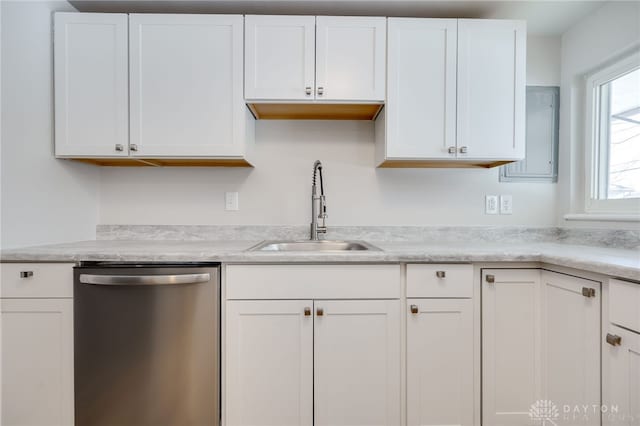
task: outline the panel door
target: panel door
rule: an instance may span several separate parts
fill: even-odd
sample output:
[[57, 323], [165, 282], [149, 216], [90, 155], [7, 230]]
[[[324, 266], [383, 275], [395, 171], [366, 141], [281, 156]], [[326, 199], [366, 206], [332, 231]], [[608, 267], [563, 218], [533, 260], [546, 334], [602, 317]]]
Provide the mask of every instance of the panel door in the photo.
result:
[[245, 20], [245, 95], [246, 99], [265, 100], [297, 100], [314, 99], [315, 87], [315, 16], [286, 16], [246, 15]]
[[473, 299], [408, 299], [407, 328], [407, 420], [409, 426], [448, 425], [472, 426], [474, 412]]
[[435, 159], [456, 158], [456, 88], [457, 38], [457, 19], [432, 19], [388, 18], [388, 80], [386, 110], [387, 127], [386, 158]]
[[541, 364], [540, 271], [536, 269], [485, 269], [482, 273], [482, 326], [483, 426], [510, 426], [531, 425], [529, 411], [532, 404], [541, 399]]
[[228, 301], [226, 315], [226, 426], [311, 426], [313, 422], [313, 329], [312, 302], [300, 300], [284, 301]]
[[209, 156], [214, 157], [241, 156], [243, 152], [243, 128], [245, 109], [242, 87], [243, 73], [243, 17], [239, 15], [187, 15], [131, 14], [130, 19], [131, 107], [131, 143], [132, 155], [139, 157], [156, 157], [169, 156], [190, 157]]
[[316, 99], [330, 101], [385, 101], [386, 37], [386, 17], [341, 17], [319, 16], [316, 19]]
[[610, 338], [620, 338], [619, 343], [615, 344], [608, 343], [603, 335], [603, 354], [604, 358], [603, 369], [603, 404], [607, 411], [602, 414], [602, 423], [607, 426], [640, 426], [640, 334], [611, 324], [608, 332]]
[[55, 101], [55, 156], [106, 157], [128, 156], [128, 127], [129, 123], [128, 104], [128, 66], [127, 25], [128, 19], [126, 14], [87, 13], [55, 13], [54, 18], [54, 79]]
[[[543, 398], [550, 401], [558, 407], [600, 406], [600, 283], [549, 271], [542, 271], [542, 308]], [[600, 425], [600, 413], [592, 410], [585, 413], [564, 413], [558, 423], [574, 425]]]
[[400, 424], [400, 337], [399, 300], [366, 300], [332, 301], [320, 300], [314, 302], [315, 309], [314, 336], [314, 376], [315, 426], [396, 426]]
[[2, 401], [1, 424], [14, 426], [23, 425], [74, 425], [73, 348], [73, 301], [69, 297], [59, 299], [0, 299], [0, 321], [2, 328]]
[[525, 155], [525, 99], [526, 65], [526, 30], [524, 21], [490, 20], [471, 20], [463, 19], [458, 21], [457, 143], [459, 158], [482, 159], [522, 159]]

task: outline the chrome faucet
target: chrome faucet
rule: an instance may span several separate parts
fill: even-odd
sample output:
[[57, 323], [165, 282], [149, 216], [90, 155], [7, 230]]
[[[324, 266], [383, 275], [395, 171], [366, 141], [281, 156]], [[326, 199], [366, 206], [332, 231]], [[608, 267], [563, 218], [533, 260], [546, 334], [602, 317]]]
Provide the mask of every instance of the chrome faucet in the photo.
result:
[[[322, 163], [317, 159], [314, 164], [312, 191], [312, 214], [310, 228], [310, 240], [315, 241], [319, 240], [318, 234], [325, 234], [327, 230], [325, 221], [327, 217], [326, 210], [326, 204], [323, 185]], [[320, 179], [320, 196], [317, 192], [316, 178], [319, 171]], [[322, 224], [318, 226], [318, 219], [322, 219]]]

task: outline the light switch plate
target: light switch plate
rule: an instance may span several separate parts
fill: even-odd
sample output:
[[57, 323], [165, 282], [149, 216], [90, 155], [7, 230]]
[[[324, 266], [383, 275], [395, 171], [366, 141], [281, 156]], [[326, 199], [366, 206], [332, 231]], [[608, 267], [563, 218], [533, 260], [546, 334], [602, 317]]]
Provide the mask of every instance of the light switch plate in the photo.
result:
[[500, 214], [507, 215], [509, 215], [513, 213], [513, 202], [512, 195], [501, 195], [500, 198]]
[[498, 196], [496, 195], [486, 195], [485, 198], [485, 213], [488, 214], [498, 214]]
[[238, 211], [239, 209], [239, 197], [238, 192], [225, 192], [225, 210], [228, 211]]

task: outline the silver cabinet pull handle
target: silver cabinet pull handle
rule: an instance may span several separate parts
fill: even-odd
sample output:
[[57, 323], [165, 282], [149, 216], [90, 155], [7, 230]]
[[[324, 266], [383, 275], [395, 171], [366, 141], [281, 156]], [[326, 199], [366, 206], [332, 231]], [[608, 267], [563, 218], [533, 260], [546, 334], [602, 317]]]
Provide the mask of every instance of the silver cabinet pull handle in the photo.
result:
[[468, 151], [468, 147], [464, 146], [461, 146], [459, 152], [462, 154], [466, 154]]
[[449, 147], [448, 148], [448, 153], [451, 154], [455, 154], [456, 152], [456, 148], [453, 146]]
[[316, 316], [323, 316], [324, 314], [323, 308], [317, 308], [316, 314], [318, 315]]
[[116, 144], [115, 147], [115, 151], [120, 152], [122, 152], [124, 150], [124, 146], [121, 144]]
[[34, 275], [33, 271], [20, 271], [20, 278], [28, 278], [33, 276]]
[[305, 307], [304, 310], [304, 316], [310, 316], [311, 314], [311, 308], [309, 307]]
[[436, 274], [437, 278], [441, 278], [441, 279], [446, 277], [446, 272], [444, 271], [436, 271]]
[[211, 277], [209, 273], [200, 273], [198, 274], [164, 275], [102, 275], [80, 274], [79, 278], [80, 283], [98, 285], [164, 285], [187, 284], [201, 283], [210, 281]]
[[487, 283], [495, 283], [495, 276], [493, 275], [486, 275], [486, 279], [485, 277]]
[[317, 92], [318, 95], [321, 96], [322, 96], [324, 92], [324, 88], [322, 87], [318, 87]]
[[418, 306], [414, 304], [410, 305], [410, 312], [413, 314], [418, 314], [419, 310]]
[[622, 341], [622, 339], [621, 337], [617, 335], [613, 335], [608, 333], [606, 336], [606, 342], [613, 346], [620, 346]]
[[586, 287], [583, 287], [581, 292], [584, 297], [591, 298], [596, 296], [596, 292], [595, 289]]
[[137, 144], [130, 144], [130, 150], [134, 152], [137, 152], [138, 151], [138, 147]]
[[307, 96], [311, 95], [312, 91], [312, 88], [309, 86], [308, 85], [305, 89], [305, 93]]

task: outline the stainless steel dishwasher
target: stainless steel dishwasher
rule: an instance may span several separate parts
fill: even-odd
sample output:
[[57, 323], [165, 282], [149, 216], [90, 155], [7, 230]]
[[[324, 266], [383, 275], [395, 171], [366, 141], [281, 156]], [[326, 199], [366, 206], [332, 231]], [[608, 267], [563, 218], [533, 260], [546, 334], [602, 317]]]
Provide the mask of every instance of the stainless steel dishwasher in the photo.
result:
[[220, 297], [219, 264], [119, 264], [102, 262], [82, 265], [74, 269], [74, 283], [75, 424], [86, 426], [145, 426], [149, 425], [218, 426], [220, 421]]

